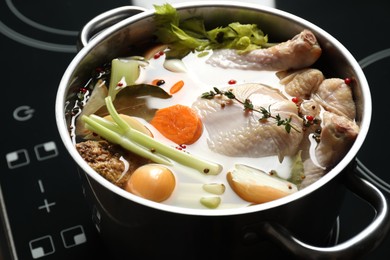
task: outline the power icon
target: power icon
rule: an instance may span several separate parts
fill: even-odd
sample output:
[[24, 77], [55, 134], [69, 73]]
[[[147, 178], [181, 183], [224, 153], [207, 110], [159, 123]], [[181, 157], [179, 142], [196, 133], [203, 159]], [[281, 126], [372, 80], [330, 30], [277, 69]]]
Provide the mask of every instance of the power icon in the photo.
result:
[[32, 118], [33, 114], [35, 111], [34, 109], [29, 106], [25, 105], [17, 107], [14, 111], [13, 114], [14, 119], [18, 121], [26, 121]]

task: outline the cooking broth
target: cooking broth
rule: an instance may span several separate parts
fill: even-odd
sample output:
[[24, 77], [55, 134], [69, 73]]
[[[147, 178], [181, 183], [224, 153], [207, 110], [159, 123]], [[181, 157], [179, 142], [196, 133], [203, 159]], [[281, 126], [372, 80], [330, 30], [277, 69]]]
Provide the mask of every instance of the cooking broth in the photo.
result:
[[[173, 84], [179, 80], [183, 80], [185, 83], [184, 87], [178, 93], [173, 95], [171, 99], [155, 103], [155, 107], [163, 107], [177, 103], [190, 106], [200, 97], [202, 93], [209, 91], [214, 87], [223, 88], [230, 86], [229, 81], [234, 80], [236, 85], [246, 83], [252, 83], [257, 82], [280, 88], [278, 80], [274, 72], [245, 71], [232, 69], [228, 70], [212, 66], [206, 63], [208, 56], [200, 57], [195, 53], [191, 53], [182, 60], [188, 72], [177, 73], [168, 71], [163, 69], [164, 57], [157, 59], [151, 60], [151, 66], [145, 69], [144, 73], [146, 82], [150, 82], [156, 78], [163, 78], [166, 83], [161, 87], [168, 91]], [[191, 145], [186, 145], [186, 151], [193, 154], [197, 154], [207, 159], [223, 165], [223, 170], [218, 176], [203, 175], [198, 172], [184, 168], [177, 172], [178, 183], [176, 193], [168, 200], [164, 203], [181, 206], [201, 208], [203, 207], [199, 202], [200, 196], [209, 196], [213, 195], [202, 190], [201, 184], [212, 183], [222, 183], [227, 187], [226, 191], [222, 196], [222, 203], [219, 208], [248, 206], [247, 205], [251, 204], [241, 199], [230, 189], [226, 179], [226, 173], [234, 168], [234, 164], [240, 163], [259, 168], [267, 172], [273, 170], [277, 171], [281, 177], [288, 178], [290, 173], [291, 163], [290, 157], [279, 163], [277, 155], [263, 158], [234, 158], [213, 152], [207, 147], [207, 143], [208, 133], [205, 129], [200, 139], [195, 143]], [[168, 141], [157, 132], [153, 131], [154, 136], [168, 143]], [[154, 129], [149, 124], [148, 129]]]
[[[150, 120], [130, 114], [145, 126], [152, 134], [155, 139], [163, 143], [181, 150], [185, 153], [189, 153], [219, 164], [224, 168], [218, 175], [208, 175], [173, 161], [173, 165], [169, 166], [176, 179], [176, 185], [174, 191], [170, 197], [161, 203], [182, 207], [208, 209], [199, 200], [203, 197], [215, 197], [216, 195], [206, 191], [202, 188], [203, 184], [217, 183], [222, 184], [226, 187], [225, 193], [217, 196], [222, 199], [217, 209], [248, 206], [253, 203], [243, 199], [235, 193], [228, 183], [226, 175], [233, 170], [236, 164], [243, 164], [258, 169], [267, 173], [276, 173], [281, 179], [290, 179], [295, 155], [286, 155], [282, 161], [277, 154], [263, 157], [239, 156], [229, 156], [212, 151], [208, 145], [209, 133], [207, 127], [203, 127], [202, 136], [194, 144], [177, 144], [164, 137], [154, 126], [150, 124]], [[184, 86], [176, 93], [172, 94], [171, 98], [163, 99], [151, 97], [147, 99], [147, 107], [157, 110], [177, 104], [184, 105], [190, 107], [200, 98], [202, 94], [211, 90], [215, 87], [219, 89], [227, 89], [249, 83], [259, 83], [277, 89], [290, 101], [295, 98], [287, 94], [275, 71], [246, 70], [223, 68], [211, 65], [206, 62], [212, 52], [207, 55], [200, 55], [194, 52], [186, 56], [179, 65], [184, 65], [186, 71], [171, 71], [164, 68], [165, 55], [160, 55], [150, 59], [147, 65], [141, 68], [140, 75], [135, 84], [150, 84], [157, 79], [163, 80], [164, 84], [158, 86], [168, 93], [173, 85], [182, 79]], [[311, 135], [303, 137], [310, 138], [310, 144], [303, 153], [313, 153], [316, 143]], [[317, 129], [321, 129], [322, 113], [318, 117]], [[82, 136], [78, 136], [74, 142], [84, 141]], [[227, 114], [226, 121], [235, 120]], [[107, 81], [109, 73], [102, 77]], [[83, 98], [88, 98], [88, 92], [83, 95]], [[120, 106], [115, 108], [119, 110]]]

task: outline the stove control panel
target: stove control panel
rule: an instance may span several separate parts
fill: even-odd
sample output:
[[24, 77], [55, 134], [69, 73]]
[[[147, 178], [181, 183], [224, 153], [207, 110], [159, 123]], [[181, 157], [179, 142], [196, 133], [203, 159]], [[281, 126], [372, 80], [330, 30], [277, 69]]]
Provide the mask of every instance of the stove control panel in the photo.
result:
[[[64, 148], [58, 135], [54, 121], [53, 110], [45, 107], [44, 103], [32, 105], [18, 104], [16, 99], [16, 103], [4, 109], [7, 124], [3, 130], [8, 133], [2, 150], [0, 179], [3, 213], [2, 219], [7, 242], [12, 250], [10, 250], [11, 259], [84, 259], [94, 256], [98, 257], [103, 254], [97, 232], [92, 222], [92, 215], [85, 199], [77, 168]], [[42, 117], [44, 117], [45, 124], [41, 125]], [[48, 134], [39, 134], [42, 130]]]

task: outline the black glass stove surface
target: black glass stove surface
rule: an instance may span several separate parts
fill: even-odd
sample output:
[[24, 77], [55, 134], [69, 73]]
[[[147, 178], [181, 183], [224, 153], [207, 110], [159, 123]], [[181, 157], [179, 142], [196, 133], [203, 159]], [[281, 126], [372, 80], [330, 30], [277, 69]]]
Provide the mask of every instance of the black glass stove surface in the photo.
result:
[[91, 218], [91, 214], [85, 200], [75, 166], [60, 140], [55, 122], [54, 103], [58, 84], [64, 71], [76, 53], [76, 44], [78, 32], [83, 25], [95, 16], [111, 8], [129, 4], [129, 1], [122, 0], [98, 1], [94, 0], [74, 1], [40, 1], [0, 0], [0, 33], [3, 87], [1, 109], [4, 117], [1, 126], [5, 134], [1, 140], [1, 160], [0, 181], [2, 197], [1, 206], [2, 214], [0, 259], [99, 259], [106, 254], [101, 245]]
[[[0, 183], [1, 200], [0, 251], [0, 258], [5, 260], [14, 259], [110, 259], [100, 242], [91, 217], [91, 212], [85, 200], [75, 165], [62, 145], [55, 123], [54, 104], [58, 84], [65, 69], [76, 53], [76, 43], [78, 31], [85, 23], [98, 14], [118, 6], [127, 5], [132, 1], [118, 0], [51, 1], [45, 0], [28, 1], [14, 0], [0, 0], [0, 36], [2, 64], [2, 101], [0, 105], [4, 116], [1, 125], [5, 138], [1, 138]], [[276, 1], [276, 7], [302, 17], [318, 25], [333, 35], [350, 50], [363, 67], [372, 90], [373, 100], [373, 123], [366, 141], [358, 156], [359, 160], [373, 172], [365, 176], [370, 179], [387, 194], [390, 194], [390, 176], [386, 174], [386, 153], [375, 152], [378, 143], [387, 146], [386, 129], [382, 124], [386, 109], [386, 97], [381, 91], [387, 86], [385, 81], [390, 64], [388, 24], [386, 1], [371, 5], [355, 3], [355, 1], [324, 1], [322, 5], [317, 1], [301, 0], [299, 1]], [[338, 240], [343, 241], [364, 228], [371, 220], [373, 216], [372, 210], [353, 195], [347, 195], [340, 217], [340, 224]], [[387, 259], [390, 255], [389, 238], [379, 248], [369, 255], [367, 259]]]

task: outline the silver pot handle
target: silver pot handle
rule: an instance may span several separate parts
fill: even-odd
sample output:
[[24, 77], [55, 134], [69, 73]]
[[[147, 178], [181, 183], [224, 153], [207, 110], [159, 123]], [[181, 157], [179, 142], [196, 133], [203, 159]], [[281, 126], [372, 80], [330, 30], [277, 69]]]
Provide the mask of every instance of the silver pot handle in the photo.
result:
[[88, 22], [82, 29], [79, 35], [79, 41], [77, 46], [79, 50], [86, 46], [91, 39], [105, 29], [113, 25], [118, 22], [137, 14], [146, 11], [147, 9], [141, 7], [133, 6], [121, 6], [123, 7], [118, 7], [105, 12], [95, 17]]
[[[388, 201], [381, 191], [372, 184], [352, 172], [347, 172], [346, 181], [346, 187], [369, 203], [376, 210], [376, 215], [373, 221], [362, 231], [352, 238], [340, 244], [330, 247], [318, 247], [307, 244], [294, 237], [287, 229], [276, 223], [263, 223], [261, 229], [277, 244], [288, 251], [293, 255], [307, 259], [356, 259], [364, 255], [378, 247], [385, 238], [387, 233], [390, 229], [390, 217], [388, 205]], [[362, 170], [356, 167], [356, 171]]]

